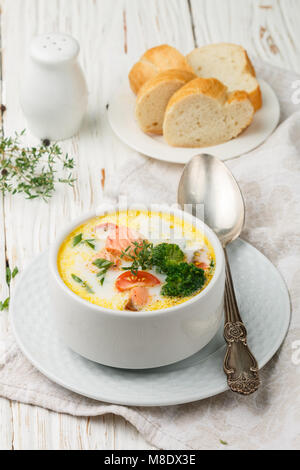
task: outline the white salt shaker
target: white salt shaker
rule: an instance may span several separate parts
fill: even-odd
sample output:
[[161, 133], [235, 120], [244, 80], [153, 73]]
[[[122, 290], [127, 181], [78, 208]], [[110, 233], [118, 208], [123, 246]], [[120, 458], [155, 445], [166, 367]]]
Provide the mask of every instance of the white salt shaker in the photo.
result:
[[66, 34], [54, 33], [48, 33], [34, 38], [31, 44], [29, 56], [26, 61], [24, 73], [21, 78], [21, 105], [30, 129], [34, 135], [42, 139], [57, 140], [62, 140], [70, 137], [77, 133], [87, 106], [87, 86], [82, 70], [77, 60], [79, 49], [79, 44], [74, 38]]

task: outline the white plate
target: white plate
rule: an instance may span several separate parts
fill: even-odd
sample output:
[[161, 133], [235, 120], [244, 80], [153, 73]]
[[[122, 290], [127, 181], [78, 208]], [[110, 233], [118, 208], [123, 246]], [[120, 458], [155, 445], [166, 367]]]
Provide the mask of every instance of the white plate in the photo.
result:
[[279, 102], [273, 90], [264, 80], [260, 79], [259, 82], [261, 89], [263, 101], [263, 106], [255, 115], [252, 124], [238, 137], [228, 142], [216, 146], [197, 148], [182, 148], [169, 146], [162, 136], [151, 136], [144, 133], [140, 130], [135, 118], [135, 104], [136, 98], [129, 86], [128, 83], [124, 83], [114, 95], [109, 104], [108, 113], [108, 119], [113, 130], [122, 141], [135, 150], [146, 155], [159, 160], [176, 163], [187, 163], [191, 157], [201, 152], [207, 152], [223, 160], [227, 160], [241, 155], [248, 152], [258, 146], [271, 134], [278, 124], [280, 113]]
[[[54, 326], [48, 295], [48, 252], [37, 257], [20, 278], [11, 305], [11, 321], [18, 344], [31, 363], [50, 379], [68, 389], [91, 398], [106, 402], [140, 406], [159, 406], [179, 404], [194, 401], [218, 394], [227, 389], [226, 379], [222, 369], [225, 347], [221, 329], [209, 344], [198, 353], [187, 359], [172, 365], [155, 369], [134, 371], [106, 367], [90, 361], [71, 351], [60, 339]], [[236, 240], [229, 248], [229, 256], [240, 309], [248, 331], [248, 342], [261, 368], [269, 361], [281, 344], [286, 334], [290, 318], [290, 308], [288, 292], [282, 279], [275, 267], [259, 252], [249, 244], [241, 240]]]

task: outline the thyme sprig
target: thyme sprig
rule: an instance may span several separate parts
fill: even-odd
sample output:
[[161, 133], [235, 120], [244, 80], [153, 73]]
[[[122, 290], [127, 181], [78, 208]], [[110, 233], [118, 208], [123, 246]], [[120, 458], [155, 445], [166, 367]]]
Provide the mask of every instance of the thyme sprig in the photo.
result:
[[121, 254], [121, 258], [127, 257], [132, 261], [132, 265], [121, 268], [124, 270], [130, 270], [133, 275], [137, 275], [138, 268], [141, 268], [142, 270], [151, 269], [153, 265], [153, 243], [149, 243], [147, 240], [143, 240], [142, 243], [138, 242], [134, 242], [125, 249]]
[[[64, 183], [73, 186], [75, 179], [72, 175], [71, 171], [74, 167], [74, 161], [68, 154], [64, 154], [58, 144], [47, 145], [44, 143], [39, 146], [24, 146], [21, 141], [25, 133], [25, 129], [21, 133], [17, 133], [12, 137], [5, 137], [2, 131], [0, 134], [0, 190], [3, 194], [8, 193], [14, 194], [21, 193], [25, 195], [27, 199], [41, 198], [47, 202], [53, 194], [57, 183]], [[62, 172], [62, 177], [57, 176], [58, 169]]]

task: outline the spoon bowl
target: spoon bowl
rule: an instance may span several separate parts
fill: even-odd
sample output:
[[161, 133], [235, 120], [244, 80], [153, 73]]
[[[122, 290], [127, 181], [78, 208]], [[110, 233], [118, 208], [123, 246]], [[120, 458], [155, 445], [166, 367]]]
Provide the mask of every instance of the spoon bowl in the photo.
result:
[[212, 155], [206, 154], [200, 154], [193, 157], [186, 166], [181, 177], [178, 190], [178, 202], [183, 209], [185, 204], [192, 204], [193, 216], [203, 214], [205, 223], [217, 234], [223, 246], [237, 238], [240, 234], [244, 225], [245, 211], [243, 198], [241, 192], [237, 183], [225, 164]]

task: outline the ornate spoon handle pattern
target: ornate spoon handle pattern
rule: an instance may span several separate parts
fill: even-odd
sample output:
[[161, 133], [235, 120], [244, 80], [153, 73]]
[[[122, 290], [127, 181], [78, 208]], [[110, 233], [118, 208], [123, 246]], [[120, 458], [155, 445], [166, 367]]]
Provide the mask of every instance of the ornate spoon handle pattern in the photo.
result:
[[245, 395], [249, 395], [257, 390], [260, 384], [257, 361], [251, 352], [247, 344], [247, 332], [240, 316], [234, 290], [232, 278], [226, 250], [224, 249], [226, 265], [226, 272], [225, 291], [224, 304], [225, 316], [224, 337], [227, 343], [227, 349], [224, 361], [224, 371], [227, 376], [227, 381], [229, 386], [232, 391]]

